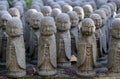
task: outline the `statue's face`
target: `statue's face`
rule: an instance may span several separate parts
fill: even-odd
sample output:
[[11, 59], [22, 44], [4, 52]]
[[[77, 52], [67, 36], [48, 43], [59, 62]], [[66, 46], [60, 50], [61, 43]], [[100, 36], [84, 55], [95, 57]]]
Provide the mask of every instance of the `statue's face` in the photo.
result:
[[73, 17], [69, 20], [71, 20], [71, 26], [76, 27], [78, 24], [78, 16], [74, 16], [76, 17]]
[[20, 36], [22, 33], [22, 29], [17, 28], [19, 27], [12, 26], [14, 27], [8, 27], [7, 30], [8, 28], [7, 32], [9, 36]]
[[94, 22], [97, 30], [98, 29], [102, 26], [102, 19], [94, 18], [96, 19], [93, 19]]
[[66, 19], [61, 19], [57, 20], [57, 26], [59, 30], [69, 30], [70, 28], [70, 21]]
[[85, 17], [89, 17], [92, 12], [93, 11], [88, 8], [86, 8], [85, 10], [84, 8]]
[[31, 20], [32, 24], [31, 22], [32, 28], [38, 29], [40, 25], [40, 18], [31, 18]]
[[12, 17], [16, 17], [20, 18], [20, 15], [16, 12], [15, 12], [11, 14]]
[[2, 25], [3, 23], [2, 27], [5, 28], [6, 28], [7, 22], [9, 20], [3, 19], [2, 20]]
[[111, 32], [112, 36], [113, 37], [119, 39], [120, 39], [120, 27], [118, 27], [114, 28], [116, 27], [112, 28]]
[[80, 21], [81, 20], [84, 18], [84, 13], [80, 11], [77, 13]]
[[43, 15], [46, 16], [50, 16], [51, 14], [51, 12], [47, 11], [43, 12]]
[[55, 33], [55, 25], [51, 23], [45, 23], [41, 25], [41, 28], [42, 32], [41, 30], [42, 34], [47, 35], [51, 35]]
[[81, 27], [81, 31], [83, 35], [89, 36], [93, 34], [95, 31], [95, 27], [93, 26], [87, 25], [89, 26], [85, 26]]

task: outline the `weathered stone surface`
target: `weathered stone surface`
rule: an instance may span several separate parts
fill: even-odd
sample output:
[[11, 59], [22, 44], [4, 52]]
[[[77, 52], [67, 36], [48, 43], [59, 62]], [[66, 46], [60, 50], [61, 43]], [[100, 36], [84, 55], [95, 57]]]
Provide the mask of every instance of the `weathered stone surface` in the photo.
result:
[[56, 69], [57, 65], [57, 60], [56, 56], [57, 58], [56, 49], [56, 42], [55, 35], [54, 35], [56, 32], [56, 28], [54, 20], [52, 17], [46, 16], [48, 17], [44, 17], [41, 21], [41, 25], [40, 30], [41, 36], [39, 40], [38, 55], [38, 74], [42, 76], [53, 75], [58, 71]]
[[97, 52], [96, 47], [97, 49], [96, 43], [96, 39], [94, 34], [95, 30], [95, 28], [94, 21], [92, 19], [88, 18], [87, 18], [83, 20], [81, 30], [81, 34], [83, 35], [80, 35], [78, 45], [78, 55], [77, 53], [78, 59], [77, 65], [78, 67], [77, 74], [80, 76], [86, 77], [90, 77], [95, 76], [96, 72], [95, 74], [94, 68], [96, 64], [96, 54]]
[[70, 65], [71, 51], [71, 38], [69, 30], [70, 28], [70, 20], [69, 15], [65, 14], [66, 13], [62, 13], [60, 14], [56, 17], [56, 21], [57, 29], [58, 30], [56, 36], [57, 40], [56, 38], [57, 44], [57, 60], [58, 66], [63, 67], [61, 66], [65, 67], [63, 66], [69, 66]]
[[23, 31], [22, 24], [19, 18], [15, 17], [17, 18], [13, 18], [8, 21], [7, 26], [9, 26], [6, 30], [9, 37], [8, 36], [7, 50], [6, 57], [6, 61], [7, 71], [8, 71], [7, 75], [11, 77], [21, 77], [26, 75], [26, 69], [25, 54], [25, 49], [23, 37]]

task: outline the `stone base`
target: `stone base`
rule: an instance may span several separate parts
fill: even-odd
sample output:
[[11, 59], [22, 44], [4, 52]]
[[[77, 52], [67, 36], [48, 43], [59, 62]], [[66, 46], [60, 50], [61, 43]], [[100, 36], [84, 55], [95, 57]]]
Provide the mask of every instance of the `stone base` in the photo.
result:
[[51, 76], [57, 73], [57, 70], [50, 70], [44, 71], [46, 70], [40, 70], [42, 71], [38, 71], [38, 74], [42, 76]]
[[58, 63], [58, 67], [63, 68], [72, 66], [71, 65], [71, 63], [69, 62], [67, 63]]
[[7, 76], [10, 77], [16, 78], [25, 76], [26, 75], [26, 71], [17, 71], [19, 72], [15, 71], [13, 72], [7, 72]]
[[82, 72], [78, 71], [80, 72], [77, 72], [77, 75], [81, 77], [95, 77], [96, 73], [97, 72], [93, 71]]

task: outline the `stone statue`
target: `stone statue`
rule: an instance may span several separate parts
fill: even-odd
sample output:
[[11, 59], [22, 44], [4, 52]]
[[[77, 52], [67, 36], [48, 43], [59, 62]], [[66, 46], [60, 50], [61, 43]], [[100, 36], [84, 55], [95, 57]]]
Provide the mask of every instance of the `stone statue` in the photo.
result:
[[77, 12], [79, 18], [79, 22], [78, 26], [79, 30], [81, 27], [82, 21], [84, 18], [84, 11], [82, 7], [76, 6], [73, 8], [73, 11]]
[[30, 24], [31, 20], [30, 22], [31, 18], [31, 16], [34, 12], [38, 12], [34, 9], [29, 9], [26, 13], [25, 18], [25, 22], [26, 20], [25, 24], [26, 22], [25, 27], [24, 35], [25, 43], [26, 51], [29, 52], [29, 51], [30, 43], [29, 45], [30, 39], [31, 28]]
[[89, 18], [90, 15], [93, 11], [93, 9], [91, 5], [89, 4], [87, 4], [83, 6], [84, 14], [85, 14], [85, 18]]
[[103, 49], [102, 47], [103, 50], [103, 54], [107, 53], [107, 35], [106, 37], [107, 33], [106, 24], [105, 26], [106, 22], [106, 20], [107, 20], [105, 12], [103, 10], [97, 9], [99, 10], [95, 10], [94, 13], [96, 13], [100, 15], [102, 19], [102, 27], [101, 28], [103, 36], [102, 45]]
[[56, 21], [57, 31], [58, 29], [56, 36], [57, 40], [56, 38], [57, 44], [57, 63], [59, 67], [65, 67], [70, 65], [71, 51], [71, 39], [70, 32], [69, 32], [71, 24], [70, 21], [69, 15], [66, 14], [66, 13], [62, 13], [60, 14], [56, 17]]
[[[71, 24], [70, 35], [71, 33], [71, 49], [72, 53], [71, 51], [72, 55], [77, 56], [77, 52], [78, 44], [78, 29], [79, 31], [78, 26], [79, 19], [77, 13], [74, 11], [69, 11], [68, 14], [70, 18]], [[72, 60], [71, 59], [71, 61], [72, 61]]]
[[2, 51], [1, 53], [2, 49], [2, 43], [3, 31], [3, 25], [2, 16], [5, 14], [9, 15], [8, 11], [0, 11], [0, 58], [2, 58]]
[[102, 47], [103, 49], [102, 44], [104, 36], [102, 33], [103, 33], [101, 29], [102, 25], [102, 20], [100, 15], [95, 13], [94, 13], [90, 15], [90, 17], [94, 22], [96, 28], [95, 33], [97, 46], [97, 60], [101, 55], [102, 57], [103, 52], [102, 54]]
[[62, 11], [63, 13], [67, 13], [68, 11], [72, 11], [73, 10], [72, 5], [71, 7], [68, 3], [67, 5], [62, 6]]
[[108, 56], [108, 69], [110, 73], [120, 73], [120, 62], [119, 64], [120, 60], [120, 18], [115, 18], [112, 23], [111, 36], [110, 45], [109, 43], [109, 48], [108, 53], [109, 51]]
[[54, 35], [56, 32], [56, 28], [55, 23], [53, 18], [49, 16], [47, 16], [42, 19], [41, 20], [41, 25], [40, 30], [41, 36], [39, 42], [39, 46], [38, 50], [39, 48], [38, 55], [38, 74], [43, 76], [50, 75], [54, 75], [57, 71], [56, 72], [57, 63], [56, 56], [57, 58], [56, 53], [56, 42], [55, 35]]
[[97, 51], [96, 48], [97, 50], [96, 43], [96, 39], [94, 34], [95, 30], [95, 28], [94, 21], [92, 19], [88, 18], [87, 18], [83, 20], [81, 30], [80, 28], [82, 35], [82, 37], [80, 34], [78, 45], [78, 51], [77, 58], [78, 56], [77, 62], [78, 70], [77, 72], [78, 76], [95, 76], [96, 72], [95, 74], [94, 68], [96, 64], [96, 55]]
[[42, 12], [44, 16], [50, 16], [52, 11], [52, 8], [49, 6], [44, 6], [41, 8], [41, 12]]
[[8, 35], [7, 51], [6, 56], [6, 64], [8, 72], [7, 75], [11, 77], [21, 77], [26, 75], [26, 69], [25, 54], [25, 49], [23, 37], [23, 33], [22, 24], [19, 18], [18, 17], [14, 17], [8, 21], [6, 31]]
[[2, 24], [2, 31], [1, 36], [2, 34], [1, 43], [2, 41], [1, 46], [2, 44], [1, 49], [1, 51], [0, 51], [2, 55], [1, 59], [2, 58], [1, 60], [4, 62], [6, 61], [6, 52], [7, 46], [8, 36], [6, 32], [7, 25], [6, 27], [8, 20], [9, 20], [13, 17], [9, 14], [4, 14], [1, 16]]
[[16, 17], [20, 18], [20, 13], [18, 9], [16, 8], [11, 8], [10, 7], [9, 12], [12, 17]]
[[38, 48], [38, 43], [40, 36], [40, 32], [39, 31], [41, 19], [43, 18], [43, 14], [40, 12], [34, 12], [36, 13], [32, 13], [31, 16], [30, 25], [31, 29], [30, 40], [30, 47], [29, 51], [30, 49], [29, 53], [30, 51], [29, 55], [32, 60], [37, 60]]

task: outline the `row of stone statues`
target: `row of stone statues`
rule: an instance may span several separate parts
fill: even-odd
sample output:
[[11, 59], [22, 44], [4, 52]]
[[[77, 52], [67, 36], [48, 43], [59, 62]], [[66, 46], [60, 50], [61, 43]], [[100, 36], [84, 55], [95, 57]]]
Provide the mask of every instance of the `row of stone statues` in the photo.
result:
[[[82, 1], [85, 5], [80, 4], [80, 5], [76, 3], [77, 2], [82, 2], [78, 0], [77, 0], [73, 3], [75, 1], [71, 2], [70, 1], [72, 0], [59, 1], [61, 0], [52, 1], [54, 0], [33, 0], [31, 7], [31, 8], [26, 11], [24, 0], [15, 0], [11, 1], [13, 2], [12, 8], [9, 8], [6, 0], [0, 0], [0, 34], [1, 32], [0, 39], [0, 51], [1, 61], [5, 62], [6, 60], [6, 65], [8, 72], [8, 76], [17, 77], [21, 77], [26, 75], [26, 59], [30, 59], [30, 63], [34, 63], [34, 59], [36, 61], [35, 65], [37, 65], [38, 69], [38, 74], [41, 75], [53, 75], [57, 72], [57, 68], [69, 67], [73, 61], [77, 62], [77, 71], [78, 76], [94, 76], [97, 74], [94, 70], [97, 64], [98, 59], [104, 55], [104, 54], [108, 54], [108, 67], [109, 72], [115, 73], [119, 73], [120, 71], [119, 62], [120, 56], [119, 58], [120, 49], [119, 42], [120, 34], [120, 30], [119, 23], [120, 25], [119, 13], [115, 14], [118, 10], [119, 9], [118, 2], [116, 5], [116, 0], [105, 2], [106, 1], [101, 1], [101, 5], [99, 0], [85, 1], [86, 2]], [[99, 4], [100, 6], [96, 6], [94, 5]], [[23, 13], [26, 12], [25, 14]]]

